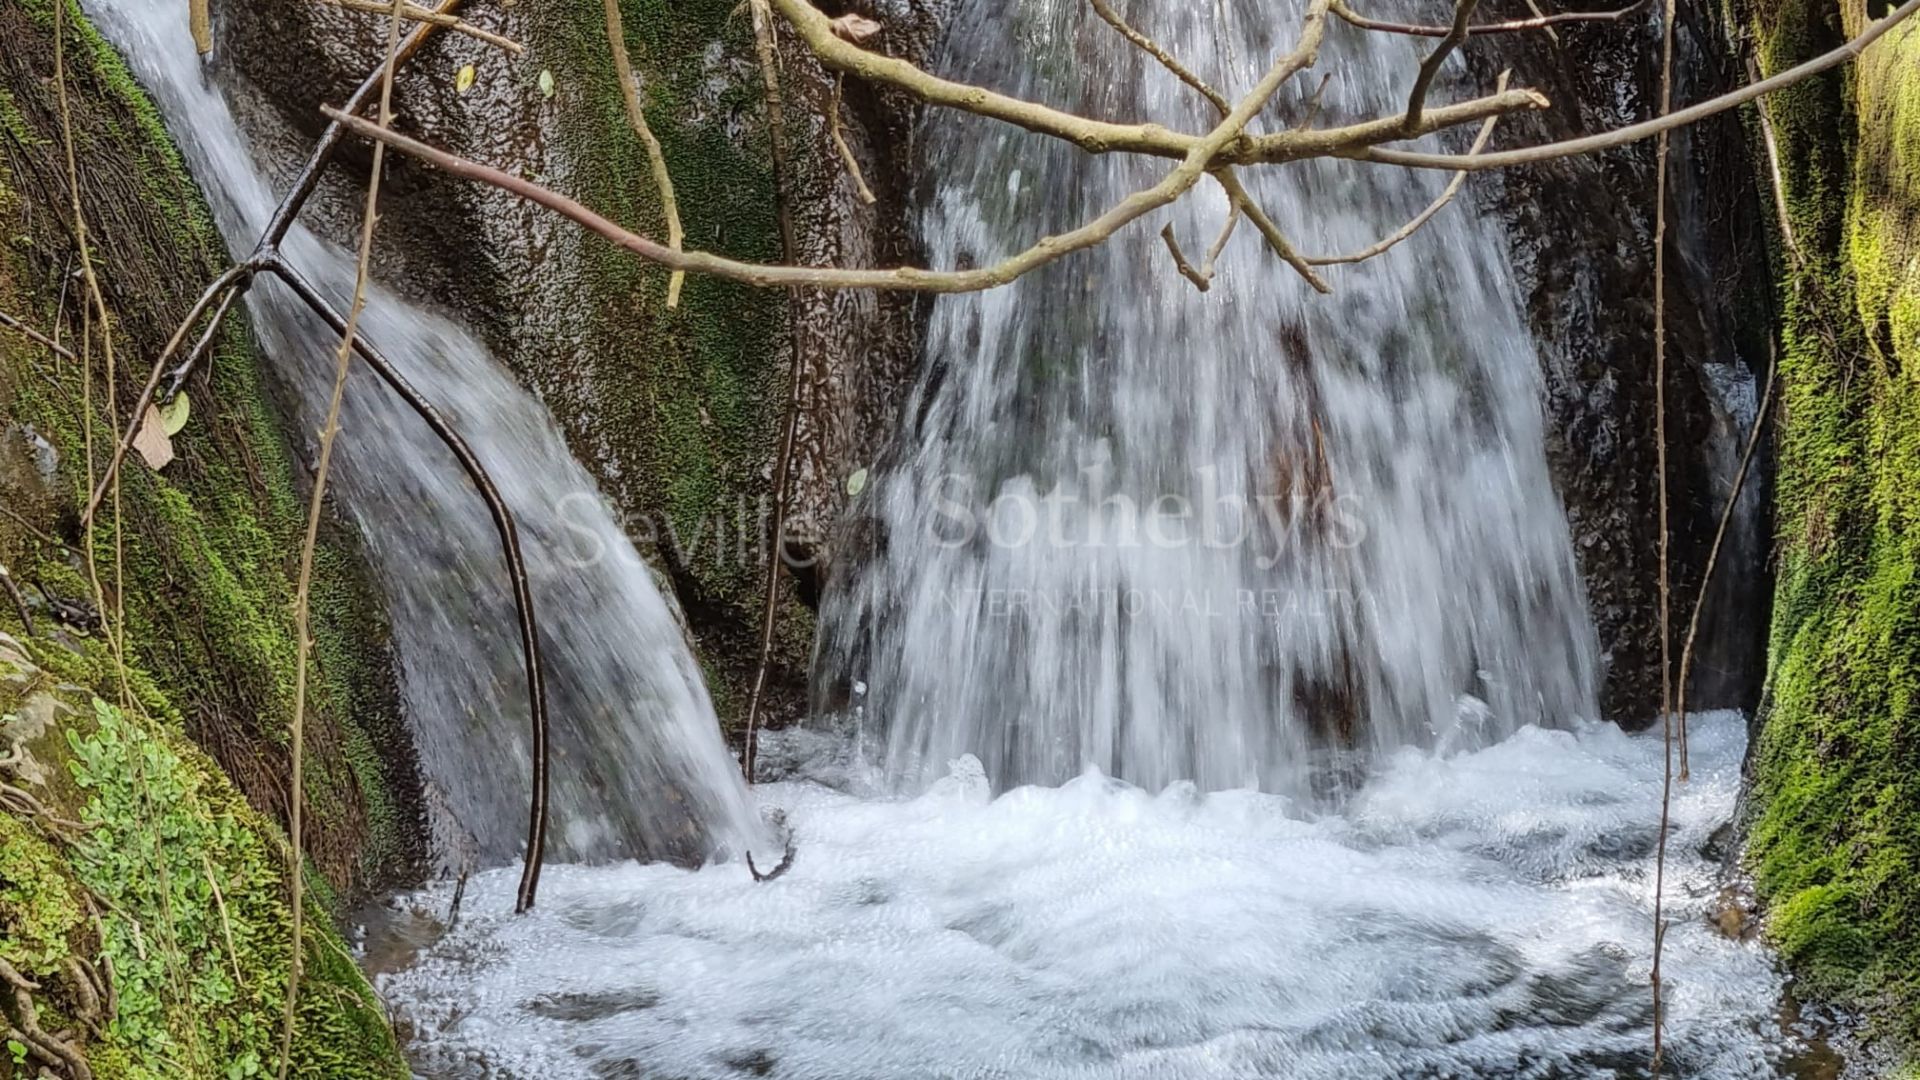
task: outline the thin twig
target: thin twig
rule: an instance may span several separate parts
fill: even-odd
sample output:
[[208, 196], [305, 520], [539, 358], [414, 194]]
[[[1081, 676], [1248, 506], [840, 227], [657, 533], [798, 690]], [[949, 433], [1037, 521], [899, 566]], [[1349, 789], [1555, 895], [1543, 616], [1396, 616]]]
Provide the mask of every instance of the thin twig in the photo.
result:
[[[518, 536], [516, 520], [478, 456], [434, 405], [412, 385], [388, 358], [362, 336], [353, 339], [354, 350], [449, 449], [484, 501], [499, 537], [515, 604], [529, 697], [532, 769], [528, 840], [516, 902], [516, 912], [529, 910], [535, 901], [543, 861], [548, 812], [549, 763], [548, 758], [549, 726], [538, 628], [528, 572]], [[346, 318], [297, 270], [277, 258], [260, 268], [275, 275], [310, 309], [338, 333], [345, 334]]]
[[1130, 42], [1151, 56], [1181, 81], [1207, 99], [1223, 118], [1232, 110], [1228, 99], [1187, 68], [1151, 38], [1136, 30], [1117, 14], [1105, 0], [1090, 0], [1091, 5], [1098, 16], [1105, 21]]
[[[786, 496], [797, 431], [804, 377], [799, 335], [789, 334], [789, 379], [772, 488], [773, 509], [767, 577], [762, 599], [761, 620], [754, 680], [750, 689], [742, 752], [742, 770], [747, 783], [754, 784], [757, 771], [757, 741], [763, 697], [771, 663], [773, 638], [777, 621], [780, 583], [785, 560]], [[777, 68], [773, 20], [764, 0], [749, 0], [768, 122], [776, 211], [785, 260], [797, 259], [798, 248], [786, 186], [790, 172], [783, 101]], [[789, 315], [798, 318], [800, 298], [796, 289], [788, 292]]]
[[[1783, 242], [1791, 260], [1798, 267], [1804, 265], [1804, 257], [1798, 244], [1787, 199], [1779, 149], [1767, 102], [1763, 99], [1756, 103], [1756, 110], [1769, 169], [1769, 185]], [[1759, 82], [1761, 74], [1757, 61], [1752, 57], [1747, 57], [1747, 68], [1751, 82]]]
[[154, 362], [133, 409], [128, 425], [109, 458], [105, 471], [94, 487], [82, 515], [82, 522], [90, 524], [119, 474], [120, 469], [142, 426], [148, 406], [152, 404], [167, 363], [185, 340], [186, 336], [215, 300], [237, 292], [241, 282], [251, 273], [251, 267], [245, 263], [235, 265], [224, 272], [205, 290], [176, 329]]
[[[1637, 0], [1633, 4], [1614, 10], [1590, 12], [1566, 12], [1532, 18], [1469, 26], [1468, 36], [1475, 36], [1545, 29], [1552, 33], [1551, 27], [1564, 23], [1585, 22], [1612, 22], [1621, 20], [1645, 7], [1649, 0]], [[1331, 13], [1352, 25], [1365, 30], [1411, 36], [1443, 38], [1452, 33], [1452, 27], [1401, 23], [1374, 19], [1360, 15], [1341, 0], [1335, 0]]]
[[[651, 172], [658, 191], [667, 228], [669, 248], [678, 252], [682, 248], [683, 232], [674, 188], [661, 145], [649, 126], [638, 93], [638, 86], [626, 46], [618, 0], [603, 0], [607, 36], [624, 104], [630, 124], [646, 149]], [[685, 276], [684, 271], [674, 270], [670, 276], [665, 304], [669, 309], [677, 307]]]
[[1293, 247], [1266, 213], [1252, 198], [1231, 170], [1222, 168], [1212, 173], [1226, 192], [1232, 206], [1249, 219], [1261, 233], [1269, 248], [1278, 257], [1297, 272], [1309, 285], [1322, 294], [1331, 293], [1331, 288]]
[[1443, 63], [1452, 52], [1467, 39], [1469, 32], [1468, 23], [1479, 0], [1456, 0], [1454, 19], [1448, 32], [1422, 62], [1409, 96], [1402, 130], [1409, 132], [1417, 131], [1431, 85]]
[[[1180, 248], [1175, 237], [1173, 224], [1169, 222], [1163, 228], [1160, 235], [1172, 258], [1177, 272], [1196, 287], [1197, 291], [1208, 292], [1211, 286], [1211, 275], [1203, 273], [1191, 265]], [[1229, 221], [1238, 219], [1237, 207], [1229, 206]]]
[[829, 129], [831, 138], [856, 189], [858, 196], [863, 203], [871, 205], [878, 201], [865, 181], [862, 171], [843, 133], [840, 114], [842, 102], [844, 76], [837, 73], [828, 110]]
[[[1393, 248], [1417, 232], [1454, 198], [1464, 185], [1469, 173], [1463, 170], [1456, 173], [1441, 194], [1419, 214], [1389, 236], [1368, 247], [1346, 255], [1336, 256], [1303, 256], [1305, 262], [1315, 266], [1358, 263], [1378, 256]], [[1488, 116], [1468, 153], [1478, 153], [1489, 140], [1498, 118]], [[1501, 90], [1505, 89], [1510, 73], [1503, 71], [1497, 80]]]
[[[334, 379], [323, 424], [299, 563], [294, 610], [296, 633], [296, 679], [291, 731], [289, 882], [291, 894], [290, 960], [277, 1077], [285, 1080], [290, 1063], [300, 977], [304, 965], [303, 914], [304, 883], [303, 814], [304, 723], [311, 651], [310, 608], [312, 573], [332, 456], [339, 432], [339, 421], [360, 318], [365, 307], [386, 147], [375, 145], [367, 186], [354, 284], [345, 325], [335, 358]], [[390, 0], [385, 62], [376, 123], [383, 128], [392, 123], [391, 96], [401, 35], [403, 0]]]
[[1690, 772], [1687, 754], [1686, 727], [1688, 687], [1696, 639], [1718, 558], [1749, 472], [1774, 396], [1778, 362], [1777, 345], [1769, 341], [1769, 363], [1763, 391], [1726, 501], [1722, 509], [1704, 567], [1681, 651], [1676, 694], [1676, 710], [1681, 726], [1679, 779], [1683, 782], [1689, 780]]
[[1318, 118], [1325, 92], [1334, 76], [1334, 72], [1330, 71], [1324, 73], [1307, 102], [1300, 119], [1294, 126], [1294, 132], [1302, 132], [1310, 130], [1314, 121]]
[[[402, 17], [411, 21], [428, 24], [468, 36], [516, 55], [524, 53], [524, 46], [500, 34], [482, 29], [453, 16], [408, 2], [404, 4], [401, 13]], [[390, 14], [390, 5], [379, 0], [320, 0], [320, 2], [358, 12], [377, 14]]]
[[1482, 170], [1524, 165], [1623, 146], [1684, 127], [1794, 85], [1851, 61], [1877, 40], [1920, 9], [1920, 0], [1907, 0], [1902, 5], [1869, 26], [1856, 37], [1830, 51], [1769, 78], [1653, 119], [1597, 134], [1513, 150], [1466, 155], [1458, 155], [1392, 150], [1369, 144], [1332, 150], [1334, 155], [1383, 164], [1418, 168]]
[[24, 596], [5, 565], [0, 563], [0, 588], [6, 592], [14, 604], [22, 623], [25, 634], [30, 637], [36, 635], [36, 630], [32, 615]]
[[36, 343], [45, 347], [58, 356], [72, 362], [78, 362], [73, 353], [57, 342], [29, 326], [17, 318], [4, 312], [0, 312], [0, 326], [20, 333]]
[[13, 521], [30, 535], [43, 542], [74, 554], [82, 554], [77, 548], [55, 537], [41, 529], [11, 507], [0, 505], [0, 515], [4, 515]]
[[[1653, 1040], [1651, 1070], [1657, 1077], [1662, 1067], [1664, 1015], [1661, 963], [1664, 940], [1664, 873], [1674, 771], [1674, 700], [1670, 651], [1670, 536], [1666, 414], [1666, 269], [1665, 250], [1670, 132], [1663, 129], [1658, 136], [1656, 154], [1656, 195], [1654, 243], [1654, 382], [1658, 509], [1658, 623], [1662, 697], [1661, 702], [1664, 760], [1660, 830], [1657, 845], [1654, 908], [1655, 933], [1650, 977], [1653, 1009]], [[1675, 0], [1664, 0], [1659, 115], [1665, 117], [1671, 111]]]

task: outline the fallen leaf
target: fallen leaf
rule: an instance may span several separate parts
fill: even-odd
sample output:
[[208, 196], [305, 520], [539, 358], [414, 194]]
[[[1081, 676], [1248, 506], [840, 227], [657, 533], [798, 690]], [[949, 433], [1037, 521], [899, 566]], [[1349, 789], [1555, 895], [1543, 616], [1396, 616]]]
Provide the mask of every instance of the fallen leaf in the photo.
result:
[[474, 83], [476, 76], [476, 70], [474, 64], [467, 64], [460, 69], [456, 78], [456, 88], [458, 92], [465, 93]]
[[162, 469], [174, 459], [174, 451], [159, 409], [149, 405], [142, 417], [142, 423], [132, 445], [150, 467], [156, 471]]
[[847, 492], [849, 496], [858, 496], [867, 484], [868, 474], [866, 468], [860, 468], [850, 475], [846, 483]]
[[169, 437], [176, 435], [186, 426], [191, 412], [188, 395], [183, 391], [175, 396], [172, 400], [159, 407], [159, 414], [164, 432]]
[[543, 69], [538, 78], [538, 87], [545, 98], [551, 99], [555, 93], [555, 79], [550, 69]]
[[881, 23], [854, 13], [850, 13], [833, 19], [830, 25], [836, 36], [853, 43], [859, 43], [876, 34], [883, 28]]

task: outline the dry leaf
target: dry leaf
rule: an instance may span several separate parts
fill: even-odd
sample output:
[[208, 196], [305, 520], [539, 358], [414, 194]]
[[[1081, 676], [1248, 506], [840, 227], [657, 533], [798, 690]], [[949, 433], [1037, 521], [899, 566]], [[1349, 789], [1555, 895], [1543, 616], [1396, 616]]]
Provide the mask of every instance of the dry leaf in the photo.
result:
[[456, 79], [456, 92], [464, 93], [472, 86], [476, 77], [476, 70], [474, 65], [468, 64], [459, 69]]
[[850, 13], [831, 20], [831, 27], [836, 36], [853, 43], [859, 43], [873, 36], [883, 28], [881, 23], [854, 13]]
[[156, 471], [162, 469], [175, 458], [173, 447], [165, 429], [165, 423], [158, 409], [149, 405], [142, 417], [142, 422], [132, 445], [150, 467]]

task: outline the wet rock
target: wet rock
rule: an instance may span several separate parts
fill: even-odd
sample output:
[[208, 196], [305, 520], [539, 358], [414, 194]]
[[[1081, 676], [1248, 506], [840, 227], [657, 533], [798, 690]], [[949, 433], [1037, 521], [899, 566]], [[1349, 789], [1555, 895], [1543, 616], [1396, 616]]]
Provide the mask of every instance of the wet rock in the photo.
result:
[[[1652, 278], [1655, 145], [1650, 141], [1615, 150], [1483, 175], [1479, 199], [1508, 223], [1514, 266], [1543, 366], [1549, 461], [1566, 510], [1603, 654], [1602, 714], [1634, 728], [1653, 722], [1659, 708], [1658, 558]], [[1673, 138], [1667, 269], [1669, 469], [1672, 531], [1673, 645], [1676, 661], [1703, 565], [1768, 361], [1770, 277], [1759, 184], [1738, 118], [1731, 114], [1683, 130]], [[1515, 147], [1574, 137], [1647, 119], [1657, 110], [1660, 48], [1657, 14], [1649, 7], [1642, 17], [1476, 41], [1466, 52], [1481, 84], [1511, 65], [1515, 84], [1540, 88], [1554, 103], [1552, 110], [1504, 119], [1495, 132], [1496, 147]], [[1753, 583], [1765, 579], [1767, 462], [1762, 454], [1717, 569], [1715, 591], [1702, 623], [1690, 707], [1752, 707], [1758, 692], [1769, 590]], [[1746, 81], [1719, 7], [1698, 0], [1681, 0], [1675, 63], [1677, 104], [1705, 99]], [[1524, 2], [1501, 2], [1481, 12], [1489, 20], [1528, 16]]]

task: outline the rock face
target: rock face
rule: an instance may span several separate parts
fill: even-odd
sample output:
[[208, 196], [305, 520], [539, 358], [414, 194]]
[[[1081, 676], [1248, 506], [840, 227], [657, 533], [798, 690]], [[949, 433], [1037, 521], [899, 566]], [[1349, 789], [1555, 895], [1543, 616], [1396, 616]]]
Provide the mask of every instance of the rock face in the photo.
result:
[[[92, 373], [11, 331], [0, 330], [0, 509], [0, 560], [18, 580], [43, 634], [62, 624], [96, 622], [95, 591], [79, 550], [89, 541], [78, 515], [89, 492], [85, 391], [91, 390], [91, 436], [99, 459], [176, 323], [226, 260], [205, 206], [146, 99], [112, 51], [72, 8], [68, 14], [66, 60], [81, 202], [113, 332], [115, 408], [108, 410], [105, 341], [82, 350], [81, 287], [65, 276], [73, 267], [72, 214], [55, 92], [51, 4], [0, 1], [0, 225], [0, 310], [63, 339], [91, 361]], [[306, 518], [298, 466], [275, 414], [245, 322], [236, 313], [216, 333], [208, 361], [188, 386], [192, 420], [174, 441], [177, 458], [160, 474], [132, 461], [124, 472], [118, 511], [103, 514], [93, 539], [102, 587], [124, 618], [126, 662], [169, 696], [193, 740], [213, 756], [255, 807], [271, 818], [285, 818], [288, 728], [294, 694], [293, 573]], [[381, 607], [367, 582], [353, 531], [329, 520], [321, 532], [314, 588], [315, 665], [309, 690], [306, 848], [317, 870], [346, 898], [415, 879], [423, 854], [411, 744], [400, 727]], [[16, 627], [14, 605], [0, 592], [0, 622]], [[124, 541], [116, 545], [111, 522], [124, 521]]]
[[[769, 703], [775, 720], [803, 707], [814, 603], [848, 476], [881, 451], [912, 369], [920, 304], [912, 297], [761, 290], [709, 278], [689, 277], [677, 308], [665, 307], [666, 275], [552, 215], [505, 194], [390, 157], [380, 273], [398, 289], [454, 310], [541, 396], [683, 608], [723, 720], [741, 720], [757, 657], [760, 611], [771, 543], [772, 483], [791, 396], [798, 404], [785, 548], [789, 562], [774, 642]], [[885, 266], [915, 261], [902, 214], [909, 179], [898, 164], [911, 129], [905, 104], [853, 84], [841, 93], [840, 128], [878, 202], [861, 202], [834, 147], [826, 115], [836, 84], [782, 31], [781, 84], [793, 161], [781, 190], [791, 207], [794, 252], [784, 252], [763, 87], [747, 11], [734, 0], [701, 0], [661, 19], [657, 10], [627, 1], [623, 19], [645, 109], [671, 169], [688, 245], [748, 261]], [[642, 144], [630, 128], [608, 51], [602, 5], [514, 4], [475, 11], [473, 18], [527, 46], [516, 58], [455, 34], [436, 37], [398, 81], [395, 104], [401, 128], [453, 151], [540, 180], [633, 229], [664, 238], [664, 218]], [[321, 128], [320, 103], [340, 101], [377, 61], [383, 41], [377, 19], [320, 5], [227, 5], [219, 14], [215, 70], [238, 102], [268, 168], [292, 169]], [[324, 184], [316, 219], [339, 239], [356, 229], [367, 156], [356, 146]], [[926, 18], [902, 4], [874, 45], [924, 46]], [[455, 75], [467, 63], [477, 70], [471, 89], [460, 92]]]
[[[1549, 458], [1568, 514], [1603, 652], [1602, 712], [1631, 728], [1656, 722], [1660, 705], [1658, 513], [1653, 328], [1654, 143], [1491, 174], [1478, 195], [1508, 222], [1516, 270], [1544, 367]], [[1767, 370], [1771, 337], [1763, 178], [1752, 167], [1742, 123], [1732, 113], [1679, 133], [1673, 140], [1667, 250], [1667, 379], [1673, 654], [1676, 667], [1706, 558]], [[1473, 40], [1466, 51], [1482, 80], [1511, 65], [1514, 83], [1543, 90], [1555, 108], [1501, 122], [1494, 147], [1531, 145], [1631, 124], [1658, 113], [1660, 50], [1658, 14], [1652, 5], [1620, 22], [1562, 25], [1551, 38], [1540, 32]], [[1768, 456], [1763, 445], [1722, 552], [1699, 634], [1688, 708], [1753, 707], [1762, 676], [1766, 590]], [[1676, 42], [1675, 107], [1706, 99], [1746, 80], [1716, 5], [1681, 1]], [[1499, 3], [1481, 13], [1488, 20], [1529, 17], [1525, 3]]]

